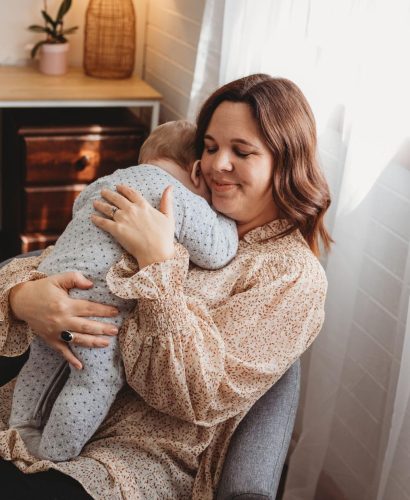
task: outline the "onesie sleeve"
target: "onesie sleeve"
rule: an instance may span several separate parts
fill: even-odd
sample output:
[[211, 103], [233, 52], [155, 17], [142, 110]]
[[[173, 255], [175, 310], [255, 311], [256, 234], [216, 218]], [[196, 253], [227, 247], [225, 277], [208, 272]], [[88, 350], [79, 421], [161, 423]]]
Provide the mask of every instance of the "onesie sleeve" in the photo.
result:
[[[202, 268], [212, 270], [221, 268], [230, 262], [236, 254], [238, 247], [238, 236], [236, 223], [232, 220], [215, 211], [204, 199], [198, 196], [192, 196], [188, 199], [183, 200], [183, 211], [177, 209], [181, 207], [176, 207], [175, 214], [181, 213], [182, 220], [177, 225], [177, 231], [176, 235], [177, 241], [183, 245], [189, 252], [190, 260], [195, 264]], [[180, 203], [179, 199], [175, 203]]]
[[100, 192], [103, 187], [107, 187], [111, 188], [111, 185], [106, 186], [109, 176], [105, 176], [96, 180], [84, 188], [74, 202], [72, 211], [73, 215], [83, 208], [87, 205], [92, 206], [92, 199], [101, 199]]
[[0, 269], [0, 355], [10, 357], [20, 355], [26, 351], [32, 339], [32, 335], [30, 330], [26, 323], [15, 318], [11, 310], [9, 303], [9, 294], [11, 289], [17, 284], [47, 277], [44, 273], [37, 271], [39, 264], [51, 251], [53, 247], [49, 247], [39, 256], [14, 259]]
[[131, 258], [126, 257], [110, 270], [106, 279], [112, 292], [122, 297], [138, 299], [135, 313], [129, 317], [128, 323], [120, 335], [119, 340], [128, 384], [150, 405], [160, 411], [201, 426], [213, 426], [250, 408], [285, 372], [292, 363], [306, 350], [318, 333], [323, 322], [326, 279], [320, 266], [295, 262], [285, 270], [266, 265], [255, 274], [245, 290], [231, 295], [211, 309], [198, 298], [188, 297], [183, 289], [188, 269], [188, 253], [178, 244], [175, 259], [148, 266], [138, 272]]

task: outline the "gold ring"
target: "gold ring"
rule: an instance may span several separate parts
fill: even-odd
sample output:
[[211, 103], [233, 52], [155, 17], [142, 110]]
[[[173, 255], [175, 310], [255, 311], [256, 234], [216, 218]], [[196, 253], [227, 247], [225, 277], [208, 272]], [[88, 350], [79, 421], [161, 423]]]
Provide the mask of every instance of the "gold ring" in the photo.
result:
[[112, 207], [111, 210], [111, 218], [114, 219], [115, 214], [118, 210], [118, 207]]

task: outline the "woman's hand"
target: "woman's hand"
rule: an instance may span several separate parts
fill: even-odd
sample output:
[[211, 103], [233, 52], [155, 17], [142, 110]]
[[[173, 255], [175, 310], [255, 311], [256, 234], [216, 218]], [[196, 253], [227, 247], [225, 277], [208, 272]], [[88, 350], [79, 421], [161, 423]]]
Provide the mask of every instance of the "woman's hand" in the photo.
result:
[[106, 189], [101, 191], [102, 197], [110, 203], [98, 200], [94, 201], [94, 208], [109, 218], [105, 218], [97, 215], [92, 215], [92, 220], [98, 227], [111, 234], [125, 250], [129, 252], [137, 261], [140, 269], [155, 262], [161, 262], [173, 258], [175, 253], [174, 242], [175, 223], [173, 213], [172, 186], [168, 186], [164, 191], [161, 200], [159, 210], [153, 208], [136, 190], [119, 184], [116, 192]]
[[86, 347], [106, 347], [109, 343], [108, 339], [99, 337], [99, 335], [113, 335], [117, 334], [117, 328], [111, 324], [95, 321], [85, 318], [89, 316], [104, 317], [112, 317], [117, 315], [118, 311], [113, 307], [79, 299], [73, 299], [69, 297], [68, 292], [71, 288], [87, 289], [92, 287], [92, 282], [85, 278], [80, 272], [67, 272], [38, 280], [18, 284], [11, 289], [9, 297], [10, 307], [16, 318], [26, 322], [35, 333], [54, 349], [62, 354], [65, 359], [76, 368], [82, 369], [81, 363], [74, 355], [67, 343], [61, 340], [60, 335], [63, 330], [68, 330], [74, 333], [73, 344]]

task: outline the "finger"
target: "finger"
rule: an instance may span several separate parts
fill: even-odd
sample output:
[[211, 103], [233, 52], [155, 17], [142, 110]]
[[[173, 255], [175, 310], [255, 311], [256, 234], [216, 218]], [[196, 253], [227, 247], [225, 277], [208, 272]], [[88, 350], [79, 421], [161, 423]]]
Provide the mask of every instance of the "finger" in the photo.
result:
[[110, 323], [102, 322], [95, 321], [87, 318], [79, 317], [74, 317], [67, 321], [67, 330], [74, 332], [79, 332], [75, 335], [80, 335], [84, 334], [91, 335], [102, 335], [115, 336], [118, 332], [118, 328], [114, 325]]
[[170, 218], [173, 218], [173, 186], [168, 186], [164, 191], [162, 196], [161, 199], [159, 209], [163, 214]]
[[94, 200], [93, 202], [93, 206], [97, 211], [101, 213], [107, 217], [112, 219], [113, 215], [113, 205], [111, 205], [100, 200]]
[[101, 196], [110, 203], [121, 209], [125, 209], [129, 207], [130, 205], [130, 201], [126, 197], [119, 193], [108, 189], [102, 189], [101, 192]]
[[63, 342], [59, 342], [56, 344], [51, 346], [65, 358], [67, 362], [75, 368], [79, 370], [81, 370], [83, 367], [82, 363], [75, 356], [71, 350], [68, 346], [68, 345]]
[[[115, 307], [107, 305], [81, 299], [71, 299], [71, 311], [73, 316], [84, 317], [113, 317], [118, 315], [118, 311]], [[98, 324], [109, 325], [106, 323], [100, 323]]]
[[107, 347], [111, 343], [109, 339], [98, 336], [89, 335], [85, 334], [74, 333], [74, 338], [70, 344], [82, 347], [93, 348], [103, 348]]
[[92, 222], [98, 227], [112, 235], [114, 235], [116, 222], [111, 219], [106, 219], [108, 218], [101, 217], [95, 214], [92, 214], [91, 217]]
[[146, 203], [146, 201], [144, 197], [137, 191], [125, 185], [117, 185], [116, 188], [118, 193], [122, 194], [121, 195], [126, 197], [130, 202], [138, 204], [142, 204]]
[[56, 275], [52, 276], [52, 280], [61, 288], [68, 290], [72, 288], [88, 289], [92, 287], [93, 285], [92, 281], [89, 280], [83, 275], [79, 272], [66, 272]]

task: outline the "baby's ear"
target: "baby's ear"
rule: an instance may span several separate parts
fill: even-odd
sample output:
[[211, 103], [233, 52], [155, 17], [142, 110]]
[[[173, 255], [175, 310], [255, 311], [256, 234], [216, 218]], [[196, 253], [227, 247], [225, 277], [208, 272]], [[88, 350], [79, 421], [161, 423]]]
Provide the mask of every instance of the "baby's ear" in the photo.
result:
[[199, 187], [200, 183], [200, 180], [202, 173], [201, 171], [200, 160], [196, 160], [193, 165], [192, 167], [191, 174], [191, 179], [195, 187]]

